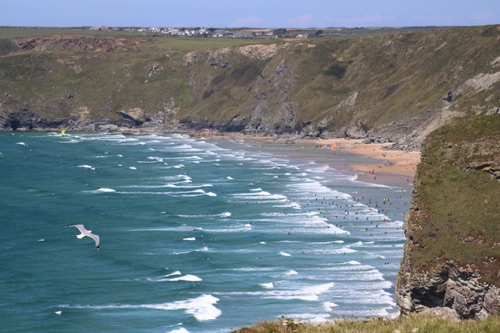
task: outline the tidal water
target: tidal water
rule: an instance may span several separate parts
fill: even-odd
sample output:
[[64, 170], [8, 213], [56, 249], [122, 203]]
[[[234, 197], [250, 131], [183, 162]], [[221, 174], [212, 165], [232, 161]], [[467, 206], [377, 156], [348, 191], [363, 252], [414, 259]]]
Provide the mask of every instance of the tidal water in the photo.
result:
[[[262, 144], [242, 141], [205, 139], [172, 134], [126, 136], [121, 134], [71, 133], [63, 135], [55, 133], [0, 133], [0, 332], [225, 332], [263, 320], [272, 320], [282, 316], [315, 322], [348, 317], [395, 316], [399, 312], [394, 299], [394, 285], [401, 258], [404, 239], [402, 227], [411, 192], [409, 183], [390, 187], [359, 182], [355, 173], [335, 169], [335, 163], [346, 164], [363, 161], [362, 157], [307, 146]], [[99, 251], [91, 238], [78, 239], [75, 224], [83, 224], [102, 238]]]

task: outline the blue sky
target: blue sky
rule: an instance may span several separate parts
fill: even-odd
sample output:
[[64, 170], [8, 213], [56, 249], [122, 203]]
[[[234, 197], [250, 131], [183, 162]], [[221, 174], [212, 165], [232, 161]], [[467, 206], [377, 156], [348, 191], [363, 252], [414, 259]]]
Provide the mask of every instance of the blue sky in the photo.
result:
[[415, 26], [433, 25], [440, 26], [483, 25], [500, 23], [500, 0], [417, 0], [413, 1], [397, 0], [273, 0], [162, 0], [0, 0], [0, 26], [125, 26], [158, 27], [266, 27], [274, 28], [313, 27], [352, 27]]

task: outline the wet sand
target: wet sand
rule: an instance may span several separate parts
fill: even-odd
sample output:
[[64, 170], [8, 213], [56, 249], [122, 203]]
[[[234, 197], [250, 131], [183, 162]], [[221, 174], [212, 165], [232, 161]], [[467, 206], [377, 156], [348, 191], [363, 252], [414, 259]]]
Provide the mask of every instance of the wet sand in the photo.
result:
[[[265, 152], [288, 159], [303, 161], [312, 165], [329, 165], [332, 169], [337, 170], [347, 176], [352, 175], [354, 180], [364, 183], [370, 183], [374, 186], [358, 185], [354, 183], [339, 181], [335, 178], [335, 172], [332, 173], [333, 179], [325, 178], [324, 183], [341, 192], [351, 195], [353, 199], [378, 210], [394, 221], [404, 221], [406, 213], [409, 209], [413, 187], [414, 171], [420, 159], [418, 152], [410, 152], [383, 150], [381, 144], [363, 144], [361, 140], [348, 140], [344, 139], [326, 140], [294, 140], [286, 141], [281, 138], [226, 134], [224, 135], [200, 136], [205, 138], [226, 141], [243, 141], [249, 144], [248, 149], [254, 149], [259, 152]], [[337, 149], [332, 150], [332, 146]]]
[[[388, 143], [384, 144], [372, 143], [368, 144], [364, 143], [362, 139], [342, 139], [306, 139], [296, 140], [287, 144], [292, 144], [302, 148], [309, 145], [330, 150], [332, 155], [332, 165], [336, 168], [357, 172], [360, 181], [392, 186], [407, 183], [412, 183], [416, 170], [417, 166], [420, 162], [420, 152], [417, 151], [409, 152], [398, 150], [387, 150], [382, 148], [391, 145]], [[336, 162], [335, 155], [341, 155], [345, 153], [348, 153], [366, 157], [362, 163], [345, 164]], [[277, 138], [268, 137], [241, 135], [231, 136], [232, 139], [239, 139], [253, 141], [257, 141], [263, 143], [278, 143]]]
[[364, 140], [330, 139], [323, 140], [310, 140], [309, 142], [318, 145], [329, 146], [333, 154], [340, 150], [344, 150], [354, 154], [367, 156], [373, 159], [372, 163], [357, 164], [351, 165], [354, 170], [375, 176], [381, 173], [390, 174], [394, 174], [402, 176], [413, 177], [417, 166], [420, 161], [420, 152], [408, 152], [397, 150], [386, 150], [382, 148], [390, 144], [366, 144], [361, 142]]

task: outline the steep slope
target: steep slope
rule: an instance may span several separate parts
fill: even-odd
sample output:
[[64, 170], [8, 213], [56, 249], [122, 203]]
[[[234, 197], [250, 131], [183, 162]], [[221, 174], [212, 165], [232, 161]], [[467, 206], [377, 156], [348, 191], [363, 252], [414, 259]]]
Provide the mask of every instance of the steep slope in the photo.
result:
[[[366, 37], [295, 40], [179, 39], [171, 38], [91, 36], [51, 36], [5, 40], [0, 42], [0, 126], [6, 129], [16, 128], [65, 127], [92, 129], [103, 120], [127, 127], [145, 126], [175, 130], [181, 128], [211, 128], [223, 131], [244, 131], [264, 134], [295, 133], [305, 136], [367, 136], [388, 138], [402, 148], [416, 149], [427, 133], [458, 116], [470, 116], [498, 112], [500, 84], [500, 26], [452, 28], [406, 33], [397, 33]], [[123, 117], [132, 109], [135, 116]]]
[[404, 313], [444, 309], [461, 318], [477, 318], [500, 313], [500, 143], [500, 114], [459, 121], [441, 128], [428, 136], [422, 148], [422, 160], [417, 170], [412, 202], [405, 229], [407, 240], [396, 291], [398, 303]]

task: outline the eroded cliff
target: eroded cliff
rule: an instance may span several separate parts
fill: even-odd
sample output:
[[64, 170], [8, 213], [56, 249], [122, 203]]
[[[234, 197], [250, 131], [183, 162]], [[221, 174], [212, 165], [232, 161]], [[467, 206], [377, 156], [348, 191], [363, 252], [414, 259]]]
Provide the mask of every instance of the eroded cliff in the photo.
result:
[[480, 318], [494, 314], [500, 314], [500, 158], [500, 114], [459, 121], [443, 127], [429, 135], [423, 144], [421, 163], [417, 170], [412, 202], [405, 229], [407, 240], [404, 249], [404, 256], [398, 278], [396, 294], [397, 302], [403, 313], [417, 312], [446, 314], [456, 318]]
[[420, 142], [429, 132], [456, 117], [473, 116], [500, 112], [500, 25], [492, 26], [438, 29], [418, 32], [399, 32], [368, 37], [292, 40], [194, 39], [117, 36], [48, 36], [0, 40], [0, 127], [4, 130], [34, 130], [52, 127], [85, 130], [96, 130], [116, 128], [154, 128], [158, 130], [205, 129], [273, 135], [277, 133], [310, 137], [346, 136], [360, 138], [384, 139], [394, 142], [398, 148], [418, 149]]

